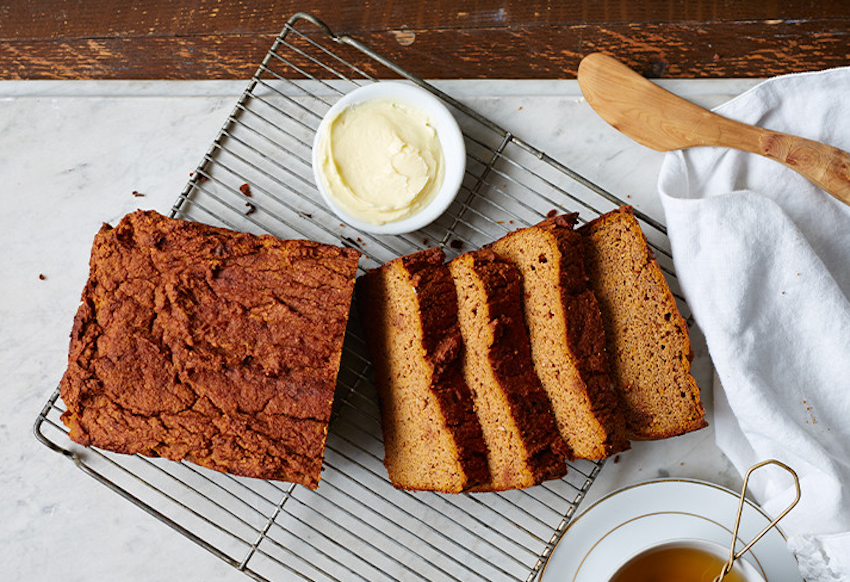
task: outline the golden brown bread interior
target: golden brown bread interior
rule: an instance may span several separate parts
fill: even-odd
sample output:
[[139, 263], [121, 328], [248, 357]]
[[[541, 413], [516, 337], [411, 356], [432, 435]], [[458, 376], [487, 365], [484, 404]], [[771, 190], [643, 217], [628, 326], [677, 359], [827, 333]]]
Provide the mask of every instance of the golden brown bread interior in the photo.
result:
[[631, 208], [624, 206], [601, 216], [581, 227], [578, 231], [585, 237], [586, 263], [591, 285], [601, 308], [613, 381], [626, 417], [628, 436], [636, 440], [660, 439], [681, 434], [707, 426], [698, 388], [690, 372], [691, 352], [687, 326], [680, 314], [663, 274], [650, 249]]
[[516, 264], [522, 275], [524, 315], [529, 332], [535, 369], [551, 401], [559, 430], [575, 458], [600, 459], [630, 447], [624, 435], [624, 419], [611, 388], [601, 318], [595, 298], [588, 287], [584, 270], [582, 237], [573, 230], [575, 215], [552, 217], [535, 226], [515, 231], [492, 244], [493, 251]]
[[457, 297], [443, 252], [434, 248], [393, 260], [361, 277], [357, 284], [357, 304], [362, 315], [373, 363], [380, 402], [385, 451], [385, 462], [391, 482], [398, 488], [459, 493], [486, 482], [489, 478], [483, 435], [473, 408], [472, 398], [461, 368], [461, 336], [457, 319]]
[[490, 479], [488, 483], [475, 489], [479, 491], [499, 491], [533, 486], [545, 480], [563, 477], [566, 472], [565, 456], [567, 449], [557, 430], [549, 401], [533, 369], [530, 346], [523, 321], [520, 276], [516, 267], [486, 248], [464, 254], [452, 260], [449, 265], [458, 295], [458, 317], [464, 345], [463, 366], [466, 381], [472, 392], [476, 412], [487, 444]]

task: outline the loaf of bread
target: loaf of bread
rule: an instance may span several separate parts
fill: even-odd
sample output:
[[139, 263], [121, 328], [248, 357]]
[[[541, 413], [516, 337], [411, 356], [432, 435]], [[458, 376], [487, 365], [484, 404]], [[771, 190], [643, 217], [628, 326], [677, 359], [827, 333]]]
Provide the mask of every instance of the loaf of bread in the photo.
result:
[[380, 403], [386, 467], [392, 484], [399, 488], [457, 493], [488, 483], [489, 477], [484, 437], [473, 407], [472, 397], [461, 367], [462, 340], [458, 322], [457, 296], [443, 251], [434, 248], [395, 259], [361, 277], [357, 284], [357, 304], [362, 317], [370, 350]]
[[330, 415], [359, 256], [358, 251], [301, 240], [283, 241], [268, 235], [256, 236], [138, 211], [123, 218], [115, 228], [105, 225], [94, 239], [89, 276], [72, 329], [68, 367], [59, 386], [67, 411], [61, 416], [75, 442], [112, 451], [185, 460], [213, 469], [252, 477], [290, 481], [314, 488], [318, 485]]
[[549, 479], [561, 478], [566, 472], [565, 460], [567, 449], [557, 429], [549, 400], [534, 371], [528, 337], [523, 320], [520, 275], [515, 265], [499, 257], [488, 248], [462, 254], [449, 263], [458, 298], [458, 316], [463, 342], [463, 368], [466, 381], [472, 392], [475, 409], [487, 444], [490, 479], [476, 491], [497, 491], [529, 487]]
[[626, 419], [628, 437], [634, 440], [660, 439], [685, 433], [706, 426], [699, 390], [690, 372], [691, 349], [687, 326], [679, 312], [674, 298], [630, 207], [624, 206], [583, 225], [578, 231], [584, 236], [586, 265], [592, 289], [600, 305], [613, 381]]
[[625, 421], [611, 386], [601, 316], [596, 299], [588, 287], [584, 266], [582, 236], [573, 230], [575, 214], [550, 218], [532, 227], [516, 230], [491, 245], [493, 252], [517, 265], [522, 276], [524, 318], [529, 331], [534, 367], [552, 404], [560, 433], [569, 447], [573, 458], [600, 459], [630, 448], [625, 434]]

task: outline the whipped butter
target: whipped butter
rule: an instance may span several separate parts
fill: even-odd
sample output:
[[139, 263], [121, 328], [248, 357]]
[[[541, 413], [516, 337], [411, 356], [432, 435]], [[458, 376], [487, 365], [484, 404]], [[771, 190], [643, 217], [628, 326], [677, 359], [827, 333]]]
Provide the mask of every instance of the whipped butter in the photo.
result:
[[349, 215], [362, 221], [379, 225], [409, 217], [426, 207], [434, 198], [442, 186], [445, 171], [442, 147], [433, 122], [426, 112], [406, 102], [392, 98], [379, 98], [348, 105], [328, 121], [319, 142], [320, 173], [328, 196]]

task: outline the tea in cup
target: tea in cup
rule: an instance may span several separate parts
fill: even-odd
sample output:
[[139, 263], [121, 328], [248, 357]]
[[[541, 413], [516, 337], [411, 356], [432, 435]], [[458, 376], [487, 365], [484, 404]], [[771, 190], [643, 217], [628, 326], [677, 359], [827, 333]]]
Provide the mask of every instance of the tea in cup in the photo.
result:
[[[608, 581], [612, 582], [713, 582], [728, 560], [729, 550], [715, 543], [701, 540], [685, 540], [664, 543], [644, 549], [626, 561]], [[736, 560], [731, 571], [723, 578], [723, 582], [764, 582], [764, 579], [754, 567], [742, 557]]]

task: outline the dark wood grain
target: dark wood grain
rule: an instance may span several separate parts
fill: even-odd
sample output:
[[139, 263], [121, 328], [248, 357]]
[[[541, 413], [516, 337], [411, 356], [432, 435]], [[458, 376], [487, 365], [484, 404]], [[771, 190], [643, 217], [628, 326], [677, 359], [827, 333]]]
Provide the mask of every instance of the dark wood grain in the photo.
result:
[[[595, 50], [614, 54], [646, 75], [656, 77], [762, 77], [850, 64], [850, 2], [842, 0], [770, 2], [766, 1], [585, 1], [561, 2], [534, 0], [459, 2], [438, 1], [352, 2], [325, 0], [302, 2], [265, 0], [221, 2], [210, 0], [90, 0], [17, 0], [0, 5], [0, 79], [236, 79], [250, 76], [290, 14], [308, 8], [339, 34], [349, 34], [425, 78], [572, 78], [582, 56]], [[358, 57], [357, 64], [381, 74], [366, 57]]]

